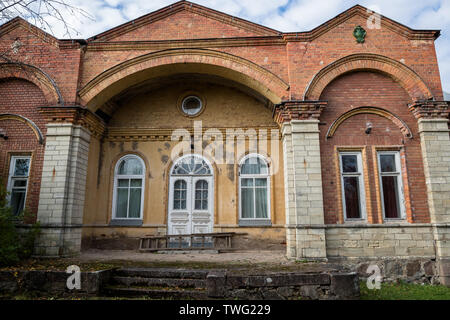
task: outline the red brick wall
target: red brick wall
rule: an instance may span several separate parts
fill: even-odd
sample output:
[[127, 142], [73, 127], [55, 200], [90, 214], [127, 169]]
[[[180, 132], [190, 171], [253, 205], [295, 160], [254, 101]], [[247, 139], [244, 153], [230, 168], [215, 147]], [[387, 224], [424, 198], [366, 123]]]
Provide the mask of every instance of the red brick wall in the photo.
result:
[[[41, 174], [45, 147], [39, 144], [35, 134], [29, 126], [19, 121], [13, 120], [1, 120], [0, 126], [8, 136], [8, 140], [0, 139], [0, 177], [6, 188], [9, 170], [9, 160], [11, 155], [20, 154], [32, 155], [29, 184], [28, 185], [26, 205], [30, 212], [36, 214], [38, 209]], [[44, 135], [46, 131], [45, 122], [38, 110], [38, 106], [46, 105], [46, 101], [42, 93], [38, 87], [31, 83], [23, 80], [15, 79], [2, 79], [0, 82], [0, 113], [10, 113], [17, 114], [32, 120], [40, 129]]]
[[130, 32], [124, 35], [110, 39], [113, 41], [128, 41], [131, 37], [134, 41], [145, 40], [167, 40], [216, 38], [231, 37], [240, 37], [259, 36], [254, 32], [247, 31], [213, 19], [209, 19], [201, 15], [185, 11], [181, 11], [169, 17], [144, 26]]
[[[409, 98], [403, 88], [389, 77], [378, 73], [362, 72], [356, 72], [339, 77], [327, 86], [321, 96], [321, 100], [325, 100], [329, 102], [320, 119], [322, 124], [320, 133], [325, 216], [326, 223], [333, 224], [342, 221], [341, 202], [338, 186], [336, 147], [361, 146], [366, 147], [366, 160], [364, 164], [368, 175], [369, 195], [366, 191], [366, 204], [368, 208], [368, 221], [374, 223], [380, 223], [381, 211], [380, 204], [377, 200], [378, 178], [375, 173], [374, 152], [373, 146], [404, 146], [405, 154], [401, 153], [406, 169], [404, 181], [405, 187], [405, 196], [411, 207], [407, 206], [407, 217], [410, 222], [429, 222], [425, 180], [417, 122], [406, 106], [406, 102]], [[405, 122], [412, 131], [413, 139], [406, 138], [392, 121], [378, 115], [368, 114], [359, 114], [348, 119], [338, 128], [333, 137], [326, 140], [326, 133], [332, 122], [344, 113], [355, 108], [364, 106], [380, 107], [390, 111]], [[366, 122], [370, 122], [374, 125], [370, 135], [365, 134]]]
[[[63, 45], [47, 41], [41, 38], [21, 27], [18, 27], [5, 34], [0, 33], [0, 53], [7, 53], [7, 58], [13, 62], [22, 62], [37, 67], [52, 78], [55, 82], [61, 93], [65, 104], [70, 105], [76, 102], [76, 95], [78, 87], [78, 81], [81, 57], [78, 43], [75, 42]], [[17, 39], [22, 45], [16, 54], [11, 51], [11, 47]], [[0, 59], [0, 63], [5, 62]]]

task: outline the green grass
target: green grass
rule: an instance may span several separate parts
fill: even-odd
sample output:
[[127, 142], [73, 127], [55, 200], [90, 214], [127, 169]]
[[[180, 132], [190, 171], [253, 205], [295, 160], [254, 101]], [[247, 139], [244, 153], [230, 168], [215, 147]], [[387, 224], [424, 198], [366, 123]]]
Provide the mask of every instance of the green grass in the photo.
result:
[[439, 285], [425, 285], [401, 283], [383, 283], [380, 290], [369, 290], [365, 282], [360, 282], [361, 300], [450, 300], [450, 288]]

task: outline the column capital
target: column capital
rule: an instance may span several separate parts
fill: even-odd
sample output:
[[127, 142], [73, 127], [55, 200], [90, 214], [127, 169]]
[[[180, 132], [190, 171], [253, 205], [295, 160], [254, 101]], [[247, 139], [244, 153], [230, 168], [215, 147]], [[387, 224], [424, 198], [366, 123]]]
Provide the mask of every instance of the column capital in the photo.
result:
[[409, 105], [409, 109], [417, 119], [449, 119], [450, 107], [449, 102], [445, 101], [435, 101], [427, 100], [425, 101], [417, 101]]
[[293, 120], [316, 120], [320, 118], [321, 113], [328, 103], [325, 101], [304, 101], [292, 100], [290, 101], [284, 101], [275, 107], [274, 116], [274, 120], [280, 125], [286, 122], [289, 122]]
[[40, 112], [44, 115], [49, 125], [54, 124], [64, 124], [64, 123], [82, 126], [90, 131], [93, 136], [101, 137], [105, 131], [106, 125], [104, 121], [98, 116], [82, 106], [75, 105], [73, 106], [55, 107], [49, 106], [51, 107], [45, 106], [40, 108]]

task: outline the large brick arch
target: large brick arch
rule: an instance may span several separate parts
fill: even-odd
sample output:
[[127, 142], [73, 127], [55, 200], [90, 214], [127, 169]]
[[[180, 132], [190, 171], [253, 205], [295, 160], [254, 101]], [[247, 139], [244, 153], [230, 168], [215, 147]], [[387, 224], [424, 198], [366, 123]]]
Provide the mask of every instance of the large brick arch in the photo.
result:
[[126, 89], [148, 79], [176, 74], [187, 73], [205, 74], [218, 76], [238, 82], [258, 92], [275, 104], [279, 103], [288, 95], [289, 85], [276, 75], [269, 71], [248, 60], [230, 54], [217, 51], [202, 49], [169, 49], [148, 54], [126, 61], [107, 70], [96, 77], [84, 86], [79, 92], [80, 102], [94, 112], [111, 98]]
[[51, 105], [60, 105], [64, 104], [62, 96], [58, 87], [52, 78], [40, 69], [34, 66], [26, 64], [20, 63], [0, 63], [0, 79], [11, 78], [17, 78], [26, 80], [34, 84], [41, 89], [44, 95], [47, 102]]
[[306, 88], [303, 98], [305, 100], [319, 100], [322, 92], [328, 84], [338, 77], [349, 72], [364, 71], [371, 71], [380, 72], [386, 74], [392, 78], [402, 86], [410, 96], [412, 101], [434, 99], [433, 94], [426, 84], [417, 73], [404, 64], [400, 62], [384, 56], [373, 54], [364, 53], [350, 55], [340, 59], [330, 64], [322, 69], [315, 75]]
[[11, 120], [18, 121], [27, 125], [32, 130], [36, 137], [40, 145], [44, 143], [44, 136], [39, 128], [34, 122], [27, 118], [20, 115], [14, 114], [0, 114], [0, 121], [7, 120]]
[[381, 116], [392, 121], [400, 130], [405, 137], [412, 139], [413, 135], [411, 130], [405, 122], [397, 116], [391, 112], [385, 109], [377, 107], [360, 107], [351, 110], [343, 114], [332, 123], [328, 130], [326, 135], [326, 139], [332, 138], [339, 126], [348, 119], [356, 115], [363, 114], [373, 114]]

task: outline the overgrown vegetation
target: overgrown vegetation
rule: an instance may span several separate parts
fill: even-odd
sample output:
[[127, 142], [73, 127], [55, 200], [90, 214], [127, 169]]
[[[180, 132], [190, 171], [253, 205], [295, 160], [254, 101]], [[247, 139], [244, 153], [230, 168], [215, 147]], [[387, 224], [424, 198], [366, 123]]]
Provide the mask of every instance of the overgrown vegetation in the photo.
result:
[[404, 282], [396, 283], [381, 283], [381, 290], [369, 290], [365, 282], [360, 282], [361, 300], [450, 300], [450, 288], [440, 285], [425, 285], [405, 283]]
[[3, 183], [0, 182], [0, 267], [10, 266], [19, 263], [21, 260], [29, 258], [32, 254], [35, 241], [36, 238], [40, 232], [40, 227], [39, 223], [35, 223], [28, 225], [24, 229], [20, 230], [17, 226], [25, 221], [35, 221], [34, 217], [29, 213], [26, 210], [19, 215], [13, 215], [11, 209], [8, 205], [7, 198], [7, 193]]

